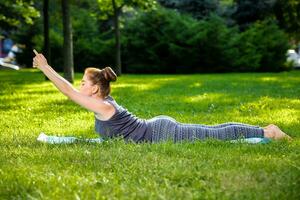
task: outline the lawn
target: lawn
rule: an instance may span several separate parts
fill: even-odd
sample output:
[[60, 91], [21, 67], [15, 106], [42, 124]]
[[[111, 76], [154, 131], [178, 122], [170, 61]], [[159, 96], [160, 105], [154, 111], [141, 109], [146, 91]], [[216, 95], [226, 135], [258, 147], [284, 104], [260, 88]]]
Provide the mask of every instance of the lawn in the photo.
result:
[[[1, 70], [0, 75], [0, 195], [0, 199], [205, 199], [300, 199], [300, 71], [277, 73], [245, 73], [177, 75], [122, 75], [112, 86], [112, 95], [118, 103], [140, 118], [147, 119], [161, 114], [168, 115], [183, 123], [215, 124], [232, 121], [264, 126], [273, 122], [295, 139], [291, 142], [283, 141], [274, 141], [268, 144], [234, 144], [227, 142], [210, 140], [191, 143], [131, 144], [116, 139], [99, 144], [80, 143], [57, 145], [39, 143], [35, 140], [41, 131], [50, 135], [73, 136], [84, 138], [95, 138], [93, 114], [71, 102], [59, 92], [50, 82], [44, 81], [44, 76], [36, 70], [6, 71]], [[79, 85], [82, 74], [76, 74], [75, 86]]]

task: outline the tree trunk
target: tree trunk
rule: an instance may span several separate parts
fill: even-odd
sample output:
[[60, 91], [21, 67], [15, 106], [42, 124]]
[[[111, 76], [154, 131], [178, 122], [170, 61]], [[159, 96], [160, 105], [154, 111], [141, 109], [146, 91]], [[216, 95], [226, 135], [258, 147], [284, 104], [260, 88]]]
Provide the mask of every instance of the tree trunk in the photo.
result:
[[113, 19], [114, 23], [115, 43], [115, 52], [116, 50], [115, 58], [115, 62], [116, 66], [115, 67], [115, 71], [118, 76], [120, 76], [122, 72], [121, 57], [121, 49], [120, 36], [119, 19], [120, 10], [121, 9], [117, 8], [115, 0], [112, 0], [113, 9], [114, 13]]
[[68, 80], [69, 82], [73, 83], [74, 75], [74, 71], [73, 54], [73, 50], [72, 31], [72, 27], [70, 15], [69, 4], [69, 0], [62, 0], [62, 4], [63, 24], [63, 35], [64, 39], [63, 48], [63, 62], [64, 74], [64, 78]]
[[[49, 0], [44, 0], [43, 5], [43, 18], [44, 24], [43, 22], [44, 28], [44, 47], [43, 52], [47, 60], [49, 65], [51, 65], [51, 53], [50, 49], [49, 32], [49, 13], [48, 15]], [[45, 80], [50, 80], [46, 77], [48, 76], [45, 76]]]

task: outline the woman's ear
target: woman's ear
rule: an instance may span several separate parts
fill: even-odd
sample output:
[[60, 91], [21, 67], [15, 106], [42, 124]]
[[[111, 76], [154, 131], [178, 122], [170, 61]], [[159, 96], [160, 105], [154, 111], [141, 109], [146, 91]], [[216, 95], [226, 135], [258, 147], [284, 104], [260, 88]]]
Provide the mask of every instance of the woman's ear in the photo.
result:
[[94, 94], [98, 93], [100, 89], [98, 85], [94, 85], [93, 87], [92, 85], [92, 94]]

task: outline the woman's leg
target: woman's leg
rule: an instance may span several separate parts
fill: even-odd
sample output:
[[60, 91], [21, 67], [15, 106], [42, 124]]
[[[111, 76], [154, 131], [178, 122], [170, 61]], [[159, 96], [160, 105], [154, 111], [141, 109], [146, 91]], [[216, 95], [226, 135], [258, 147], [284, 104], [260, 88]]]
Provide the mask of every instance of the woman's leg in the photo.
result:
[[177, 121], [173, 118], [169, 116], [165, 115], [158, 115], [151, 119], [159, 119], [164, 118], [169, 119], [182, 125], [191, 126], [200, 126], [210, 128], [220, 128], [233, 125], [245, 126], [250, 127], [248, 126], [259, 128], [261, 127], [253, 125], [243, 123], [233, 122], [228, 122], [220, 124], [214, 125], [206, 125], [198, 124], [186, 123], [182, 123]]
[[264, 128], [257, 126], [239, 123], [232, 122], [216, 125], [211, 126], [198, 124], [186, 124], [178, 122], [173, 118], [165, 115], [160, 115], [149, 120], [151, 125], [153, 128], [152, 142], [155, 142], [168, 139], [172, 139], [175, 142], [183, 140], [190, 140], [212, 138], [224, 140], [232, 140], [240, 138], [252, 138], [256, 137], [261, 138], [282, 139], [280, 138], [286, 137], [291, 138], [274, 125], [270, 125]]
[[259, 128], [261, 127], [253, 125], [242, 123], [234, 122], [230, 122], [214, 125], [208, 125], [196, 124], [186, 123], [182, 123], [178, 122], [179, 124], [187, 126], [201, 126], [207, 128], [220, 128], [234, 125], [243, 126], [250, 127]]
[[186, 125], [178, 124], [175, 136], [175, 141], [187, 140], [204, 139], [211, 138], [223, 140], [233, 140], [241, 138], [268, 138], [277, 140], [285, 138], [289, 140], [293, 139], [278, 128], [278, 127], [274, 125], [270, 125], [266, 127], [262, 128], [253, 126], [248, 126], [244, 124], [240, 125], [237, 124], [220, 127], [215, 128], [209, 127], [204, 127], [201, 125], [198, 126], [197, 124], [192, 126], [190, 124]]
[[251, 138], [255, 137], [262, 138], [264, 137], [264, 129], [259, 127], [252, 126], [248, 126], [244, 124], [240, 125], [241, 124], [235, 124], [218, 127], [203, 127], [205, 126], [194, 124], [196, 125], [186, 124], [188, 125], [182, 124], [178, 124], [176, 131], [176, 138], [174, 138], [178, 141], [183, 140], [187, 140], [204, 139], [211, 138], [223, 140], [232, 140], [240, 138]]
[[176, 141], [174, 140], [176, 127], [178, 126], [178, 122], [175, 119], [168, 116], [161, 115], [147, 120], [147, 122], [149, 126], [152, 130], [151, 141], [153, 143], [169, 140]]

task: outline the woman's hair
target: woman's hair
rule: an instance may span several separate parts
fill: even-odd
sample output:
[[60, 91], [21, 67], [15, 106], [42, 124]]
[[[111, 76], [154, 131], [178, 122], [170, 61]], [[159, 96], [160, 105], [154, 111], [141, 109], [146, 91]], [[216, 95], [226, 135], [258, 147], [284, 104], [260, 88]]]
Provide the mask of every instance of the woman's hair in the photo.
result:
[[117, 80], [117, 76], [113, 70], [109, 67], [105, 67], [105, 68], [101, 70], [97, 68], [91, 67], [87, 68], [86, 68], [84, 73], [88, 76], [88, 79], [94, 84], [99, 85], [101, 94], [99, 94], [103, 97], [105, 97], [109, 95], [111, 90], [110, 85], [111, 80], [113, 82]]

